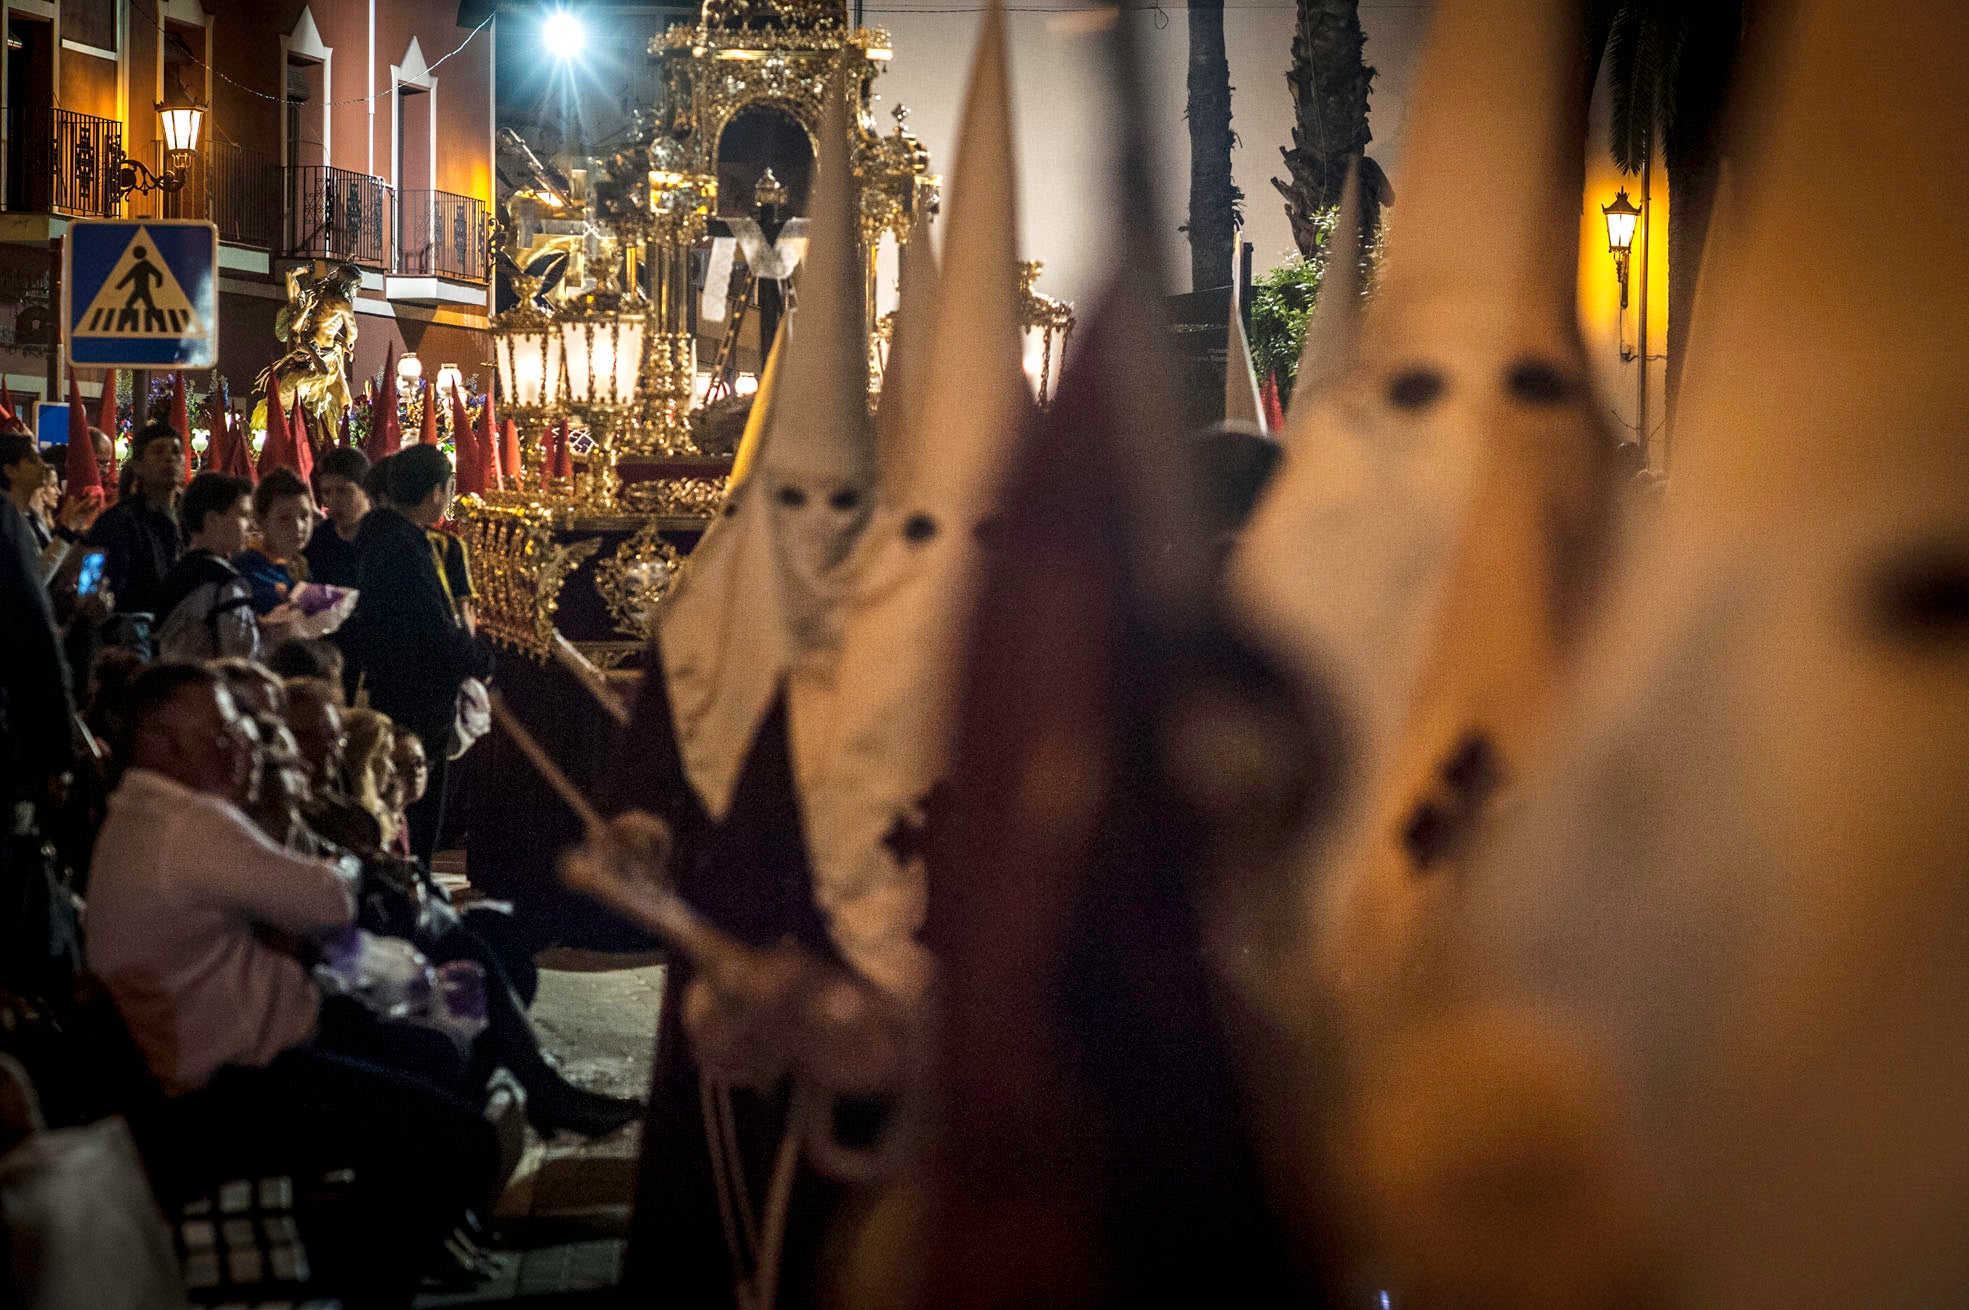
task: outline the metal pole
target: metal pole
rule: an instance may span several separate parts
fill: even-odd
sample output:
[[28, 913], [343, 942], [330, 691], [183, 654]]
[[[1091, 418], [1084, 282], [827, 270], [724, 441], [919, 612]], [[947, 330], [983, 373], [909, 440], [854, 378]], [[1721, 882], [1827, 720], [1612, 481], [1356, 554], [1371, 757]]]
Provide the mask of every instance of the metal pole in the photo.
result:
[[1650, 444], [1648, 395], [1649, 385], [1649, 338], [1648, 334], [1649, 266], [1651, 251], [1651, 222], [1652, 218], [1651, 187], [1652, 149], [1644, 160], [1641, 202], [1642, 244], [1640, 266], [1640, 291], [1637, 311], [1639, 376], [1638, 414], [1639, 438], [1644, 457], [1649, 453]]

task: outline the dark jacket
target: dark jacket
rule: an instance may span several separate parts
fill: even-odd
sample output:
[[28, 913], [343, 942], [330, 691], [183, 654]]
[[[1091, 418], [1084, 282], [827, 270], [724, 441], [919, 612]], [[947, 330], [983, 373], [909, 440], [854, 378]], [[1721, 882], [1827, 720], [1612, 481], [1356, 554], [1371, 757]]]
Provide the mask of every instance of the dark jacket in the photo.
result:
[[0, 615], [6, 616], [0, 623], [0, 803], [10, 802], [25, 791], [35, 790], [43, 780], [69, 769], [73, 762], [73, 708], [68, 677], [47, 593], [42, 584], [38, 554], [26, 519], [10, 499], [0, 495]]
[[184, 551], [178, 523], [172, 515], [145, 498], [138, 492], [101, 512], [85, 538], [86, 546], [105, 551], [105, 575], [114, 592], [117, 608], [120, 613], [151, 613], [161, 620], [165, 612], [158, 607], [163, 579]]
[[360, 553], [355, 541], [345, 541], [331, 523], [324, 522], [317, 527], [303, 553], [308, 565], [308, 581], [326, 585], [352, 588], [359, 585]]
[[351, 688], [366, 687], [370, 706], [420, 735], [434, 752], [442, 750], [455, 717], [458, 688], [465, 678], [489, 676], [493, 663], [489, 649], [463, 629], [450, 602], [429, 541], [423, 528], [393, 509], [377, 509], [364, 518], [356, 543], [361, 555], [356, 609], [337, 635], [346, 657]]

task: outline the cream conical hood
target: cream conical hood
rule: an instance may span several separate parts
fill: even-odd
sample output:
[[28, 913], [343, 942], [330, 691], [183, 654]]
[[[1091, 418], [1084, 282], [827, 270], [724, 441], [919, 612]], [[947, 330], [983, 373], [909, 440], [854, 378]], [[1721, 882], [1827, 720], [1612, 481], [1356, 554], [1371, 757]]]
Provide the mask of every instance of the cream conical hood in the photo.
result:
[[1309, 318], [1294, 380], [1292, 402], [1283, 439], [1290, 440], [1307, 425], [1316, 396], [1354, 360], [1363, 309], [1361, 267], [1362, 250], [1360, 156], [1350, 158], [1340, 198], [1335, 225], [1329, 236], [1319, 291]]
[[[1404, 213], [1413, 217], [1392, 227], [1369, 323], [1398, 335], [1416, 329], [1416, 315], [1439, 303], [1532, 309], [1570, 324], [1576, 313], [1578, 222], [1583, 190], [1586, 68], [1578, 0], [1445, 0], [1437, 5], [1404, 132], [1400, 185]], [[1468, 221], [1444, 222], [1444, 216], [1465, 214]]]
[[1324, 935], [1308, 965], [1370, 1005], [1402, 964], [1427, 906], [1482, 829], [1501, 786], [1535, 755], [1598, 569], [1609, 507], [1606, 451], [1575, 319], [1576, 258], [1586, 101], [1576, 0], [1441, 0], [1412, 108], [1402, 199], [1411, 216], [1453, 212], [1480, 194], [1480, 220], [1455, 230], [1429, 221], [1396, 225], [1355, 355], [1297, 413], [1286, 465], [1234, 561], [1233, 584], [1257, 632], [1310, 683], [1331, 695], [1353, 747], [1345, 818], [1305, 856], [1310, 922]]
[[911, 472], [906, 485], [885, 487], [879, 537], [868, 540], [858, 596], [844, 619], [833, 704], [833, 745], [813, 755], [827, 766], [806, 817], [816, 893], [834, 942], [853, 967], [899, 997], [915, 1000], [930, 981], [931, 960], [918, 939], [926, 896], [922, 855], [911, 835], [921, 830], [928, 793], [947, 773], [962, 652], [987, 550], [981, 529], [993, 512], [1019, 428], [1033, 412], [1021, 370], [1014, 256], [1017, 211], [1003, 12], [995, 2], [985, 16], [973, 65], [948, 203], [937, 313], [924, 376], [935, 384], [924, 392], [914, 429], [902, 443]]
[[927, 215], [919, 215], [910, 237], [899, 253], [899, 294], [876, 419], [876, 445], [880, 482], [886, 489], [908, 486], [911, 469], [911, 449], [928, 384], [928, 353], [937, 310], [940, 274]]
[[994, 494], [1002, 474], [1004, 436], [1018, 414], [1029, 408], [1022, 368], [1022, 339], [1019, 325], [1016, 253], [1019, 214], [1003, 7], [995, 2], [986, 12], [970, 74], [947, 206], [937, 314], [927, 361], [936, 386], [925, 393], [911, 497], [949, 512], [974, 512]]
[[844, 72], [838, 69], [827, 85], [815, 179], [809, 203], [810, 238], [798, 287], [797, 328], [789, 337], [782, 384], [784, 404], [776, 408], [769, 437], [760, 454], [760, 467], [767, 475], [832, 495], [847, 487], [866, 498], [872, 492], [875, 466], [873, 434], [867, 403], [868, 348], [865, 273], [860, 236], [859, 192], [849, 156], [851, 90]]
[[1226, 372], [1224, 418], [1227, 423], [1253, 425], [1263, 432], [1267, 427], [1247, 335], [1244, 326], [1237, 279], [1235, 274], [1231, 288], [1227, 330]]
[[[1760, 6], [1737, 86], [1734, 200], [1706, 255], [1667, 499], [1583, 668], [1566, 740], [1525, 785], [1521, 811], [1471, 874], [1450, 965], [1481, 1012], [1537, 1021], [1552, 1038], [1514, 1096], [1494, 1096], [1500, 1118], [1543, 1127], [1556, 1117], [1525, 1098], [1556, 1069], [1580, 1068], [1621, 1093], [1604, 1104], [1610, 1131], [1577, 1161], [1556, 1161], [1548, 1134], [1519, 1143], [1545, 1177], [1617, 1176], [1665, 1275], [1645, 1295], [1673, 1305], [1957, 1304], [1966, 1294], [1959, 1221], [1969, 1209], [1969, 1018], [1969, 811], [1969, 702], [1962, 689], [1969, 508], [1963, 318], [1952, 302], [1969, 260], [1952, 229], [1968, 198], [1969, 106], [1959, 75], [1969, 9], [1957, 4], [1854, 5], [1845, 0]], [[1456, 1151], [1448, 1173], [1508, 1177], [1517, 1164]], [[1497, 1231], [1482, 1215], [1470, 1230], [1491, 1246]]]
[[[1793, 62], [1773, 71], [1748, 129], [1761, 144], [1741, 152], [1729, 257], [1707, 274], [1680, 402], [1678, 439], [1687, 455], [1672, 471], [1669, 495], [1749, 510], [1803, 494], [1828, 495], [1860, 483], [1907, 476], [1912, 468], [1958, 469], [1969, 449], [1969, 371], [1961, 363], [1969, 334], [1955, 291], [1969, 283], [1969, 247], [1960, 230], [1969, 206], [1969, 175], [1949, 152], [1969, 138], [1969, 102], [1952, 67], [1926, 56], [1930, 41], [1959, 42], [1969, 33], [1969, 6], [1941, 3], [1886, 7], [1800, 5]], [[1865, 113], [1828, 114], [1831, 96], [1862, 97]]]
[[750, 470], [689, 559], [660, 620], [661, 643], [678, 745], [689, 777], [711, 816], [722, 819], [759, 727], [792, 669], [831, 656], [839, 612], [854, 570], [846, 566], [874, 503], [874, 448], [866, 404], [867, 338], [862, 296], [857, 193], [848, 161], [848, 86], [838, 73], [830, 83], [811, 209], [812, 233], [795, 321], [782, 342], [786, 358], [773, 361], [771, 394], [750, 455]]

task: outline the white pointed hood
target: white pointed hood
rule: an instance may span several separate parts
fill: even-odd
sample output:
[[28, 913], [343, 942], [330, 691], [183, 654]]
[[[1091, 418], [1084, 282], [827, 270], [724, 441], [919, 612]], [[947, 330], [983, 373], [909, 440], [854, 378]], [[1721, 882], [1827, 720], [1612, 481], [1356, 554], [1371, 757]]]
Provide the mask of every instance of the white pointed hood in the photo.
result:
[[1253, 426], [1262, 432], [1267, 430], [1258, 382], [1243, 319], [1238, 280], [1235, 274], [1231, 285], [1227, 332], [1226, 373], [1224, 415], [1225, 423]]
[[848, 87], [839, 73], [830, 84], [812, 203], [812, 235], [792, 327], [750, 468], [689, 560], [660, 621], [661, 644], [679, 747], [690, 779], [713, 818], [723, 817], [759, 726], [791, 669], [832, 655], [839, 614], [853, 570], [846, 567], [873, 506], [875, 463], [872, 429], [866, 408], [867, 346], [856, 186], [848, 162]]
[[1021, 367], [1014, 240], [1018, 224], [1003, 10], [994, 2], [986, 13], [972, 67], [946, 215], [943, 261], [925, 377], [933, 379], [908, 442], [908, 480], [884, 493], [887, 507], [843, 633], [829, 771], [808, 821], [817, 897], [843, 956], [876, 983], [908, 1001], [920, 996], [930, 977], [930, 959], [916, 940], [925, 902], [922, 858], [914, 840], [928, 793], [946, 773], [965, 630], [979, 583], [988, 526], [1016, 433], [1032, 410]]
[[[1362, 254], [1360, 156], [1350, 157], [1341, 193], [1335, 226], [1329, 235], [1319, 291], [1309, 318], [1294, 381], [1293, 401], [1284, 438], [1289, 440], [1298, 429], [1309, 426], [1314, 401], [1335, 379], [1344, 375], [1355, 356], [1363, 311], [1361, 265]], [[1302, 414], [1308, 422], [1295, 423]]]
[[899, 293], [876, 418], [876, 444], [882, 487], [894, 489], [909, 485], [916, 422], [929, 389], [928, 354], [934, 329], [939, 292], [940, 273], [927, 215], [920, 215], [899, 255]]
[[1523, 812], [1474, 871], [1452, 962], [1466, 994], [1500, 1023], [1546, 1034], [1499, 1112], [1520, 1123], [1551, 1122], [1547, 1105], [1511, 1099], [1568, 1067], [1621, 1094], [1598, 1107], [1610, 1128], [1561, 1169], [1537, 1143], [1543, 1173], [1617, 1176], [1662, 1254], [1652, 1298], [1675, 1304], [1956, 1304], [1969, 1295], [1960, 1232], [1969, 1199], [1969, 879], [1969, 467], [1969, 326], [1953, 300], [1969, 273], [1958, 217], [1969, 207], [1969, 103], [1959, 79], [1969, 8], [1948, 4], [1861, 6], [1838, 0], [1801, 0], [1772, 11], [1738, 77], [1735, 200], [1706, 260], [1667, 498], [1593, 648], [1566, 738], [1525, 788]]
[[1233, 585], [1256, 631], [1305, 678], [1333, 693], [1353, 751], [1346, 819], [1305, 858], [1319, 933], [1314, 967], [1364, 1001], [1401, 962], [1420, 912], [1467, 846], [1504, 780], [1516, 775], [1537, 742], [1592, 580], [1607, 507], [1606, 451], [1575, 321], [1577, 246], [1586, 107], [1578, 8], [1574, 0], [1443, 0], [1437, 9], [1404, 145], [1403, 202], [1420, 215], [1454, 208], [1479, 189], [1486, 200], [1481, 222], [1453, 233], [1428, 222], [1396, 227], [1350, 364], [1297, 412], [1285, 468], [1234, 562]]

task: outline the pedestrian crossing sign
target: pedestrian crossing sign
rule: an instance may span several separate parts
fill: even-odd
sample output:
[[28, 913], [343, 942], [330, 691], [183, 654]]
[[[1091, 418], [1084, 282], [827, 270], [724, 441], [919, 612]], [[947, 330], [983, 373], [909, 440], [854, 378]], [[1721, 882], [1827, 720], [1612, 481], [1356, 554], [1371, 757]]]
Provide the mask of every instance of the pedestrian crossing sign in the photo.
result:
[[207, 221], [161, 220], [78, 220], [70, 224], [64, 243], [63, 318], [68, 363], [94, 367], [201, 369], [216, 365], [218, 276], [218, 238], [215, 226]]

